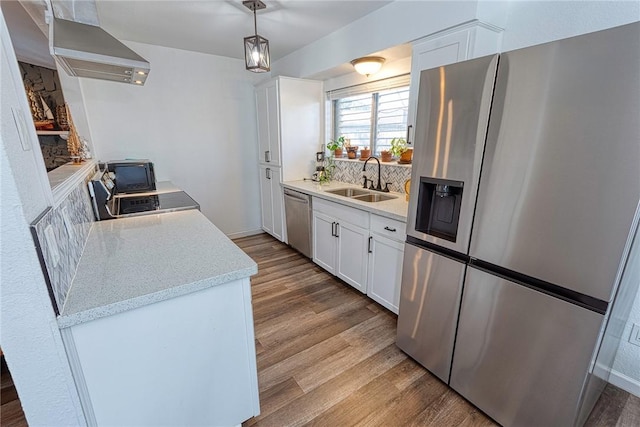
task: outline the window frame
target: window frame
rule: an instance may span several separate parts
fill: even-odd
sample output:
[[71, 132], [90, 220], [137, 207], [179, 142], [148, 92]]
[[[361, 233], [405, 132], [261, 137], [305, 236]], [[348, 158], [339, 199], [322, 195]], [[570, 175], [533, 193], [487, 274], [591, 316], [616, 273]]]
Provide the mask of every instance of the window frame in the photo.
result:
[[[339, 133], [339, 128], [340, 114], [338, 114], [338, 102], [343, 99], [353, 97], [360, 95], [369, 94], [371, 99], [371, 115], [369, 119], [369, 140], [367, 146], [371, 148], [372, 155], [376, 155], [380, 154], [380, 146], [378, 139], [380, 117], [378, 117], [380, 112], [379, 107], [380, 93], [385, 91], [394, 90], [402, 90], [406, 91], [406, 106], [404, 112], [405, 117], [404, 128], [408, 125], [409, 102], [410, 90], [410, 74], [404, 74], [402, 75], [354, 86], [347, 87], [327, 92], [328, 105], [330, 103], [331, 129], [328, 129], [332, 139], [336, 139], [345, 133]], [[404, 137], [404, 133], [398, 135], [398, 137]], [[386, 147], [387, 143], [382, 145]]]

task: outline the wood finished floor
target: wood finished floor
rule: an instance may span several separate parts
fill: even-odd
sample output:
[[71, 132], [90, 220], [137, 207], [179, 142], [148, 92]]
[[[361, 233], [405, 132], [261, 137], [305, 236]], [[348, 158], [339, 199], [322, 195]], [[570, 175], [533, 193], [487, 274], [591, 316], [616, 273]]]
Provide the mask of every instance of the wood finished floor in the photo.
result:
[[[261, 410], [261, 416], [246, 421], [242, 426], [387, 426], [492, 426], [496, 424], [455, 392], [395, 347], [396, 316], [283, 244], [265, 234], [261, 234], [233, 241], [258, 263], [258, 275], [251, 278], [252, 288]], [[612, 386], [608, 386], [587, 422], [587, 426], [640, 426], [640, 399]]]
[[[259, 264], [259, 274], [252, 278], [253, 301], [260, 394], [261, 415], [246, 422], [243, 426], [369, 426], [492, 426], [496, 424], [394, 346], [396, 316], [389, 312], [286, 246], [265, 234], [234, 240]], [[640, 426], [640, 399], [609, 384], [605, 390], [585, 426], [590, 427], [623, 427]], [[1, 381], [0, 427], [23, 427], [27, 425], [15, 387], [3, 359]]]

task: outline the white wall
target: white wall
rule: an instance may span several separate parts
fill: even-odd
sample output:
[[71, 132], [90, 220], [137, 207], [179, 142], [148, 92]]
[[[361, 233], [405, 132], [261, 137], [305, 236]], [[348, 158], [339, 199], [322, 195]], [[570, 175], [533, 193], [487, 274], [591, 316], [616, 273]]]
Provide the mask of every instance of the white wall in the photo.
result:
[[151, 70], [144, 87], [81, 78], [81, 86], [97, 159], [106, 160], [128, 158], [149, 158], [154, 162], [157, 180], [169, 180], [189, 193], [201, 206], [202, 212], [218, 227], [229, 236], [260, 230], [256, 116], [254, 90], [255, 74], [245, 70], [243, 61], [229, 58], [132, 42], [125, 43], [151, 63]]
[[640, 279], [640, 260], [636, 259], [636, 264], [630, 267], [634, 271], [627, 273], [633, 275], [636, 281], [635, 285], [636, 291], [636, 295], [632, 310], [625, 323], [618, 350], [609, 379], [610, 382], [640, 397], [640, 346], [633, 345], [629, 342], [632, 332], [632, 328], [634, 324], [640, 325], [640, 293], [638, 290], [638, 282]]
[[514, 0], [510, 1], [480, 1], [478, 8], [478, 15], [480, 19], [495, 19], [497, 25], [502, 26], [505, 30], [503, 36], [502, 51], [508, 51], [560, 39], [597, 31], [634, 22], [640, 20], [640, 2], [625, 0], [597, 1], [533, 1]]
[[0, 11], [0, 36], [2, 40], [2, 53], [0, 74], [2, 98], [1, 117], [0, 174], [0, 196], [0, 259], [1, 317], [0, 341], [29, 425], [33, 426], [52, 425], [84, 425], [84, 420], [44, 279], [29, 230], [29, 224], [51, 203], [51, 193], [45, 173], [43, 181], [37, 171], [45, 169], [42, 161], [33, 150], [24, 152], [11, 111], [12, 107], [22, 110], [28, 126], [24, 136], [28, 145], [38, 147], [34, 126], [30, 125], [31, 116], [14, 52], [9, 39], [4, 18]]

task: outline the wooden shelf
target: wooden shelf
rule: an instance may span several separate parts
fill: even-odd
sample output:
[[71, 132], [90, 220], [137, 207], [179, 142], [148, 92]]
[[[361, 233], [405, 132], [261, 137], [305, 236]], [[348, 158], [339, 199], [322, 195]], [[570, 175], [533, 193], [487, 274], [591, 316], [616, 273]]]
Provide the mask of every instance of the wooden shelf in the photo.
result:
[[36, 130], [37, 135], [52, 135], [67, 136], [69, 135], [69, 131], [58, 131], [40, 130]]

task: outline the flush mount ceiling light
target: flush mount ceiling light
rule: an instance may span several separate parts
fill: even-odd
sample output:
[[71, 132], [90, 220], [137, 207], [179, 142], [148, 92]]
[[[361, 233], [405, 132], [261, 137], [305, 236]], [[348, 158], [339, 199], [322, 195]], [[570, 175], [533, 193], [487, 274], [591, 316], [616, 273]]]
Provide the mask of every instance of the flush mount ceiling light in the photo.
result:
[[253, 72], [266, 72], [270, 71], [270, 62], [269, 43], [267, 39], [258, 35], [257, 31], [256, 10], [265, 9], [266, 5], [260, 0], [248, 0], [243, 1], [243, 5], [252, 11], [254, 16], [254, 29], [255, 35], [246, 37], [244, 39], [245, 59], [246, 69]]
[[353, 60], [351, 62], [357, 72], [368, 77], [369, 75], [374, 74], [379, 71], [385, 61], [385, 58], [376, 56], [371, 56], [367, 57], [364, 57]]

